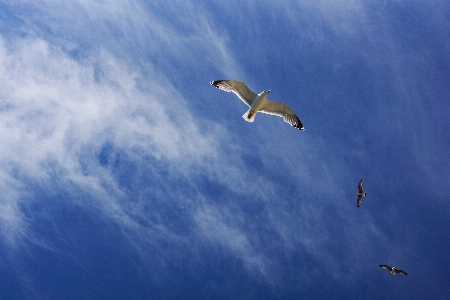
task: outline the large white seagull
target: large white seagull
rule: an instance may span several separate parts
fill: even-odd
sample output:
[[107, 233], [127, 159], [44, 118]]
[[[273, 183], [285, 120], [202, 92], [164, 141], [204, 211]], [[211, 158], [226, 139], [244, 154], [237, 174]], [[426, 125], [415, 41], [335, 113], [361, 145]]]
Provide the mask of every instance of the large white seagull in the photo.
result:
[[256, 94], [248, 88], [248, 86], [243, 82], [232, 80], [218, 80], [210, 82], [210, 84], [226, 92], [232, 92], [240, 98], [244, 103], [251, 108], [242, 117], [249, 122], [253, 122], [256, 114], [258, 112], [279, 116], [283, 118], [285, 122], [301, 130], [304, 130], [303, 124], [293, 111], [285, 104], [281, 102], [273, 102], [267, 99], [266, 97], [270, 90], [264, 91], [259, 94]]

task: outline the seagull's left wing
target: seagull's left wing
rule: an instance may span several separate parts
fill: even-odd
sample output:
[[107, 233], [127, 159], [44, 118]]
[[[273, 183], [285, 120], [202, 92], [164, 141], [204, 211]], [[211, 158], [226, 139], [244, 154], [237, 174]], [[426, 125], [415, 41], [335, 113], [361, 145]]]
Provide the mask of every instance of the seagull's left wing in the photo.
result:
[[387, 265], [379, 265], [380, 267], [390, 271], [392, 270], [392, 267], [391, 267]]
[[397, 269], [396, 268], [395, 272], [403, 275], [408, 275], [405, 271]]
[[357, 207], [359, 208], [361, 203], [362, 197], [362, 195], [359, 195], [357, 199]]
[[301, 130], [304, 130], [303, 124], [293, 111], [285, 104], [281, 102], [274, 102], [267, 100], [259, 111], [268, 114], [279, 116], [283, 118], [285, 122], [286, 122], [295, 127]]

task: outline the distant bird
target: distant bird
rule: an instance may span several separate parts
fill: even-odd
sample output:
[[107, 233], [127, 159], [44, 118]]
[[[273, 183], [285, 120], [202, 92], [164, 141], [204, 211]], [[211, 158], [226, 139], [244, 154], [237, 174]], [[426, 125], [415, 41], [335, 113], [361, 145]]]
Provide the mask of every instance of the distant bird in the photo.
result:
[[362, 179], [361, 179], [358, 185], [358, 187], [359, 193], [355, 194], [358, 196], [357, 201], [357, 207], [359, 208], [361, 203], [362, 197], [365, 197], [366, 195], [366, 194], [363, 190], [363, 183]]
[[248, 88], [248, 86], [243, 82], [232, 80], [218, 80], [210, 82], [210, 84], [226, 92], [232, 92], [240, 98], [244, 103], [251, 108], [242, 116], [246, 121], [253, 122], [256, 114], [258, 112], [279, 116], [283, 118], [285, 122], [301, 130], [305, 130], [300, 120], [292, 110], [288, 106], [281, 102], [273, 102], [265, 98], [271, 90], [264, 91], [259, 94], [256, 94]]
[[390, 271], [390, 275], [394, 276], [396, 272], [397, 273], [404, 275], [408, 275], [405, 271], [398, 269], [394, 268], [396, 267], [391, 267], [387, 265], [379, 265], [380, 267]]

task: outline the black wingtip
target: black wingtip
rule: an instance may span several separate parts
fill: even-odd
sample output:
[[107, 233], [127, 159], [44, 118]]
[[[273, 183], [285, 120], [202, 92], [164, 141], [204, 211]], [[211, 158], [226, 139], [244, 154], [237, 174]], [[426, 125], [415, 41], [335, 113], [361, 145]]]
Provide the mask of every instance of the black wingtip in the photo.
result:
[[299, 122], [299, 124], [294, 125], [294, 127], [298, 128], [299, 130], [304, 131], [305, 129], [301, 122]]
[[295, 117], [295, 121], [291, 123], [292, 122], [288, 122], [293, 126], [298, 129], [302, 131], [306, 130], [305, 129], [302, 123], [298, 117], [296, 115]]
[[219, 87], [218, 85], [222, 82], [226, 80], [214, 80], [216, 81], [211, 81], [210, 83], [211, 85], [217, 87], [215, 88], [219, 88]]

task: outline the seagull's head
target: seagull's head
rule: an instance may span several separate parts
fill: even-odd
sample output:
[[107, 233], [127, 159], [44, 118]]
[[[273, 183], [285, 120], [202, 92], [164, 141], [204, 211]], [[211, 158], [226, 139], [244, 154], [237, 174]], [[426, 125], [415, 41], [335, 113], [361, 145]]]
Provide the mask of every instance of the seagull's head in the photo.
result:
[[267, 90], [266, 93], [268, 94], [272, 91], [269, 90]]

